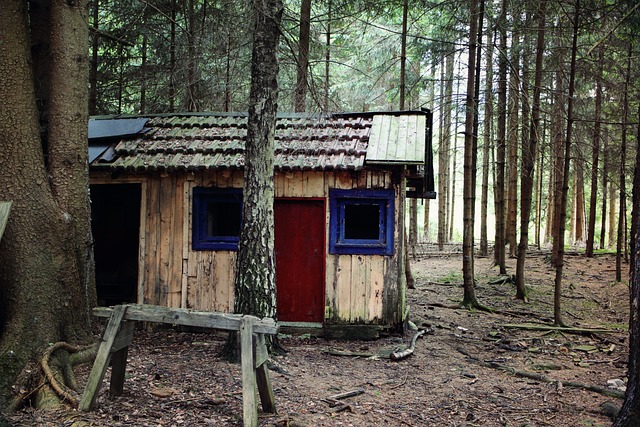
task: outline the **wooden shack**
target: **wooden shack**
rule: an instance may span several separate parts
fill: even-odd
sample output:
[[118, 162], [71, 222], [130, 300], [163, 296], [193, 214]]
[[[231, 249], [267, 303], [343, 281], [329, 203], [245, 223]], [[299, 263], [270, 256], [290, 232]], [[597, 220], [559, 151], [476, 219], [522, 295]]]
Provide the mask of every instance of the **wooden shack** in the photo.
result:
[[[368, 337], [384, 328], [398, 329], [405, 319], [404, 228], [405, 196], [434, 198], [431, 140], [431, 113], [427, 111], [335, 114], [329, 115], [279, 115], [277, 120], [275, 158], [275, 240], [278, 319], [283, 325], [323, 328], [324, 333], [339, 337], [355, 332]], [[247, 114], [217, 113], [191, 113], [137, 117], [98, 117], [89, 123], [90, 177], [97, 280], [99, 302], [104, 305], [133, 302], [224, 312], [233, 312], [235, 264], [242, 211], [243, 155]]]

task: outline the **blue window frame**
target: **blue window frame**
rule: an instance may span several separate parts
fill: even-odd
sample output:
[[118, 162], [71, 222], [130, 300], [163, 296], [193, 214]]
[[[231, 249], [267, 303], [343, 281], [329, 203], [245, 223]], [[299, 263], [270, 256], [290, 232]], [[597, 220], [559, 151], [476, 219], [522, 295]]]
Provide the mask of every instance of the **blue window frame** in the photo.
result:
[[394, 249], [393, 237], [394, 233], [394, 191], [390, 189], [374, 190], [347, 190], [331, 189], [330, 194], [330, 253], [339, 254], [393, 255]]
[[197, 250], [237, 250], [241, 226], [242, 210], [242, 189], [218, 189], [202, 187], [196, 187], [193, 191], [193, 200], [192, 249]]

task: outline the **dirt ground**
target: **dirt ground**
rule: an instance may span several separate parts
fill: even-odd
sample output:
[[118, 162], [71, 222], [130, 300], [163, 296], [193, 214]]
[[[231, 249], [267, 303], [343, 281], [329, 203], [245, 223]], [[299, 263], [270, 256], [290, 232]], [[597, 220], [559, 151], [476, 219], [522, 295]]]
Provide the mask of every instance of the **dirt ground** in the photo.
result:
[[[274, 365], [271, 375], [278, 411], [276, 415], [260, 413], [260, 426], [368, 426], [609, 426], [612, 420], [602, 413], [601, 405], [608, 401], [620, 405], [622, 400], [572, 386], [574, 382], [607, 388], [609, 380], [625, 378], [627, 356], [628, 284], [614, 282], [615, 257], [605, 254], [591, 260], [579, 255], [566, 255], [563, 295], [565, 323], [575, 327], [608, 329], [614, 332], [585, 335], [506, 328], [505, 324], [548, 323], [553, 317], [553, 271], [547, 254], [532, 255], [527, 262], [527, 283], [531, 301], [527, 304], [514, 300], [515, 289], [511, 283], [489, 284], [498, 277], [498, 270], [491, 267], [491, 259], [476, 257], [477, 294], [480, 302], [500, 312], [491, 314], [455, 308], [462, 297], [461, 255], [455, 251], [447, 254], [423, 253], [413, 262], [417, 288], [406, 293], [412, 320], [418, 328], [432, 330], [418, 339], [414, 355], [397, 362], [383, 357], [398, 346], [410, 343], [413, 331], [403, 336], [387, 336], [375, 341], [352, 342], [328, 340], [307, 335], [280, 337], [287, 355], [273, 357]], [[173, 330], [149, 331], [137, 330], [130, 353], [123, 396], [108, 398], [108, 386], [103, 386], [95, 412], [80, 413], [73, 410], [39, 411], [25, 409], [9, 418], [17, 426], [69, 426], [80, 420], [94, 426], [242, 426], [241, 372], [239, 365], [228, 363], [217, 356], [226, 336], [220, 333], [190, 333]], [[341, 400], [343, 404], [333, 407], [327, 397], [359, 389], [359, 395]], [[516, 375], [497, 366], [546, 377], [549, 381]], [[335, 355], [336, 351], [371, 354], [357, 357]], [[508, 260], [508, 274], [515, 274], [515, 259]]]

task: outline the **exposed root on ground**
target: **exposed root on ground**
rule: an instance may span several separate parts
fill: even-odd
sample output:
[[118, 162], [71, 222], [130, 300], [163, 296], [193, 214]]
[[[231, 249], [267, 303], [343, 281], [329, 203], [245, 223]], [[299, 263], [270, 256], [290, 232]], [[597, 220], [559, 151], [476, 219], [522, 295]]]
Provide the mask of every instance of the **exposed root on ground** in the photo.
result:
[[79, 347], [63, 342], [58, 342], [51, 346], [44, 352], [39, 364], [40, 369], [34, 369], [20, 380], [22, 392], [16, 398], [9, 409], [16, 410], [27, 403], [37, 408], [55, 408], [65, 404], [73, 407], [77, 407], [80, 392], [73, 369], [75, 366], [90, 363], [94, 360], [97, 353], [98, 345], [96, 344], [84, 347]]
[[485, 362], [474, 356], [464, 349], [457, 347], [455, 349], [462, 354], [466, 356], [473, 362], [479, 365], [503, 371], [519, 377], [527, 378], [542, 382], [551, 383], [562, 383], [562, 386], [582, 389], [599, 393], [606, 396], [624, 399], [624, 392], [595, 385], [572, 381], [559, 381], [551, 378], [545, 375], [521, 370], [494, 362]]

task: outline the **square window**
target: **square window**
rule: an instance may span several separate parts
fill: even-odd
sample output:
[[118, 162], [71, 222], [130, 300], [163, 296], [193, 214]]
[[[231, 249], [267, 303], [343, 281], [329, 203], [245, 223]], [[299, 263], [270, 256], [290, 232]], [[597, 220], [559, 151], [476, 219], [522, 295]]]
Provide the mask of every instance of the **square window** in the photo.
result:
[[218, 189], [198, 187], [193, 190], [193, 225], [192, 246], [194, 250], [237, 250], [241, 226], [242, 210], [242, 189]]
[[331, 189], [330, 194], [330, 253], [341, 254], [393, 255], [394, 247], [393, 237], [394, 229], [394, 190], [347, 190]]

